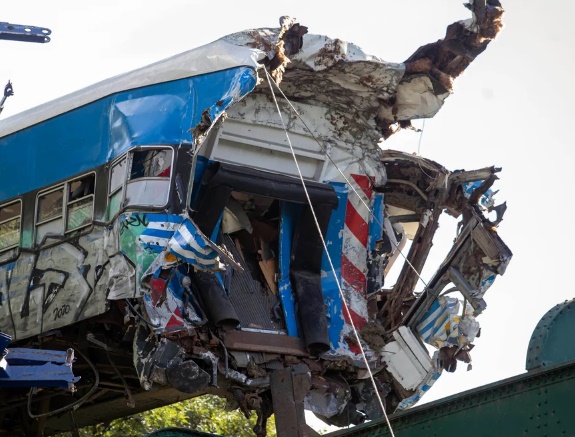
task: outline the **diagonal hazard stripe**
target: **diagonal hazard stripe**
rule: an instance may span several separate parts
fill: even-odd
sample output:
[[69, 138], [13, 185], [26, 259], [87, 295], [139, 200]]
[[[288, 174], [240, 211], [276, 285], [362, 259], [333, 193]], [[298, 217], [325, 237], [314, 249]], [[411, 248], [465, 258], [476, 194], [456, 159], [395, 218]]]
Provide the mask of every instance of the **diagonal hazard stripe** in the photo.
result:
[[346, 208], [346, 214], [345, 223], [348, 228], [355, 236], [360, 243], [361, 243], [365, 248], [367, 244], [369, 227], [367, 222], [365, 218], [361, 216], [350, 201], [348, 200]]
[[358, 186], [364, 193], [368, 199], [371, 199], [373, 190], [372, 189], [372, 185], [369, 177], [364, 175], [352, 174], [351, 175], [351, 176]]
[[349, 260], [344, 253], [341, 260], [341, 276], [354, 290], [360, 294], [365, 297], [366, 295], [366, 277], [364, 273], [359, 269]]
[[[353, 309], [349, 308], [349, 312], [353, 321], [354, 325], [357, 330], [359, 330], [364, 327], [367, 323], [367, 320], [361, 316], [356, 313]], [[345, 310], [342, 311], [344, 318], [344, 322], [345, 320], [346, 324], [351, 325], [351, 322]]]
[[[364, 175], [350, 174], [351, 178], [350, 182], [361, 198], [354, 194], [349, 195], [346, 205], [345, 225], [343, 231], [343, 245], [344, 249], [341, 260], [341, 268], [342, 290], [348, 306], [349, 314], [346, 310], [342, 309], [344, 321], [348, 326], [352, 324], [360, 331], [367, 323], [367, 307], [366, 303], [367, 281], [366, 273], [367, 269], [367, 249], [369, 230], [369, 220], [370, 214], [369, 207], [365, 206], [364, 201], [369, 205], [372, 197], [373, 191], [370, 178]], [[361, 352], [352, 335], [346, 336], [346, 340], [350, 351], [356, 354]]]

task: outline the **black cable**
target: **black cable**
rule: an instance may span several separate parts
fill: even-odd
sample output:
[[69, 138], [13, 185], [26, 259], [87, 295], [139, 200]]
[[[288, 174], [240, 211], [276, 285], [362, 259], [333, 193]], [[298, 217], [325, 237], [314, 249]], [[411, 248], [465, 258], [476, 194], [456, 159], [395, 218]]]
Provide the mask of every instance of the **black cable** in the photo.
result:
[[86, 361], [93, 371], [95, 376], [95, 381], [93, 385], [89, 391], [80, 399], [65, 406], [50, 412], [45, 413], [37, 414], [32, 413], [31, 409], [32, 399], [32, 394], [35, 388], [36, 387], [31, 388], [28, 394], [27, 406], [27, 410], [29, 417], [35, 419], [43, 417], [49, 417], [56, 414], [70, 410], [73, 411], [77, 409], [94, 393], [98, 386], [100, 381], [99, 377], [99, 373], [97, 369], [93, 363], [87, 357], [84, 353], [79, 350], [76, 351], [82, 356], [82, 358]]
[[134, 314], [136, 316], [150, 327], [157, 328], [161, 327], [161, 325], [156, 325], [154, 324], [150, 321], [143, 317], [143, 315], [138, 312], [131, 302], [127, 299], [125, 299], [125, 301], [128, 305]]

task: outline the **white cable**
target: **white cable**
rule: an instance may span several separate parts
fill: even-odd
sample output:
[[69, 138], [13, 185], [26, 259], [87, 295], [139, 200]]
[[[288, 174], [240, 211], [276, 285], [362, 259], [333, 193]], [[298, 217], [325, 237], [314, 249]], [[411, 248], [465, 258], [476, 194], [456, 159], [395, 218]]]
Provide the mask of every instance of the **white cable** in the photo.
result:
[[342, 302], [358, 344], [376, 395], [385, 418], [392, 437], [396, 437], [390, 423], [382, 400], [377, 387], [373, 374], [371, 371], [365, 352], [361, 343], [360, 338], [354, 323], [333, 264], [324, 239], [310, 198], [307, 189], [304, 178], [298, 163], [296, 155], [294, 150], [276, 98], [268, 71], [264, 68], [269, 86], [285, 133], [304, 191], [307, 200], [326, 255], [340, 294]]
[[423, 120], [422, 127], [420, 131], [420, 135], [418, 143], [418, 146], [417, 155], [420, 156], [420, 151], [423, 134], [424, 132], [426, 119], [424, 118]]

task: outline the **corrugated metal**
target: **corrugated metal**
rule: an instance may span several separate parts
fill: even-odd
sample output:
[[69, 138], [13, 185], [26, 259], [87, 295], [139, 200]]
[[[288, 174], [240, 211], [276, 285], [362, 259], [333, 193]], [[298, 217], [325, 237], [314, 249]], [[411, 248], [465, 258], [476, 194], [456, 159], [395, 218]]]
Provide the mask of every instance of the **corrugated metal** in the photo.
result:
[[230, 288], [230, 299], [240, 319], [240, 326], [244, 328], [251, 328], [271, 330], [285, 330], [285, 325], [282, 320], [274, 320], [274, 307], [278, 308], [277, 314], [281, 313], [279, 309], [280, 299], [265, 287], [257, 280], [253, 279], [250, 271], [245, 261], [241, 256], [230, 236], [225, 235], [223, 239], [225, 246], [232, 254], [235, 260], [239, 261], [244, 269], [242, 273], [233, 270]]

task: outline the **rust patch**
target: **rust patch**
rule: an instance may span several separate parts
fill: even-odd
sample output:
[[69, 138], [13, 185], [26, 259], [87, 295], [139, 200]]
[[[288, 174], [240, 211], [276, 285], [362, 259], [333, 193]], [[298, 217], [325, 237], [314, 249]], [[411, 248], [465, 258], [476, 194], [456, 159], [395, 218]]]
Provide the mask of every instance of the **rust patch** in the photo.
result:
[[254, 332], [236, 331], [228, 331], [223, 336], [223, 341], [225, 346], [231, 350], [239, 350], [248, 351], [265, 352], [290, 355], [295, 356], [309, 356], [301, 340], [298, 338], [285, 335], [272, 335]]
[[374, 322], [370, 322], [361, 329], [360, 334], [363, 341], [372, 349], [377, 351], [382, 349], [386, 344], [384, 339], [386, 332], [383, 326], [379, 323]]
[[199, 144], [205, 133], [208, 131], [212, 124], [211, 116], [209, 112], [209, 108], [206, 108], [202, 113], [201, 120], [195, 127], [191, 129], [191, 131], [193, 138], [194, 144]]
[[342, 60], [346, 57], [342, 46], [343, 42], [339, 39], [334, 39], [333, 42], [328, 43], [320, 49], [316, 58], [315, 63], [318, 66], [330, 67], [337, 63], [341, 57]]
[[[409, 82], [414, 78], [420, 76], [427, 76], [432, 83], [434, 94], [439, 95], [452, 92], [454, 80], [466, 69], [475, 58], [485, 50], [490, 41], [494, 39], [503, 27], [502, 19], [504, 12], [499, 1], [495, 0], [488, 0], [486, 5], [482, 5], [482, 1], [476, 0], [472, 5], [465, 4], [474, 13], [474, 22], [471, 30], [461, 22], [455, 22], [447, 27], [445, 37], [435, 42], [422, 46], [404, 62], [406, 70], [401, 83]], [[393, 120], [379, 120], [378, 124], [385, 139], [400, 130], [402, 126], [394, 127], [395, 123], [402, 121], [395, 116]], [[392, 115], [398, 112], [392, 110]]]
[[[280, 18], [281, 29], [278, 36], [278, 40], [274, 48], [267, 51], [275, 51], [275, 55], [270, 59], [264, 59], [263, 63], [267, 66], [274, 81], [278, 84], [282, 81], [286, 66], [291, 62], [289, 56], [293, 55], [299, 52], [303, 45], [303, 35], [308, 34], [308, 28], [295, 22], [294, 18], [284, 16]], [[266, 40], [266, 45], [271, 45]], [[258, 42], [261, 38], [258, 35]]]

